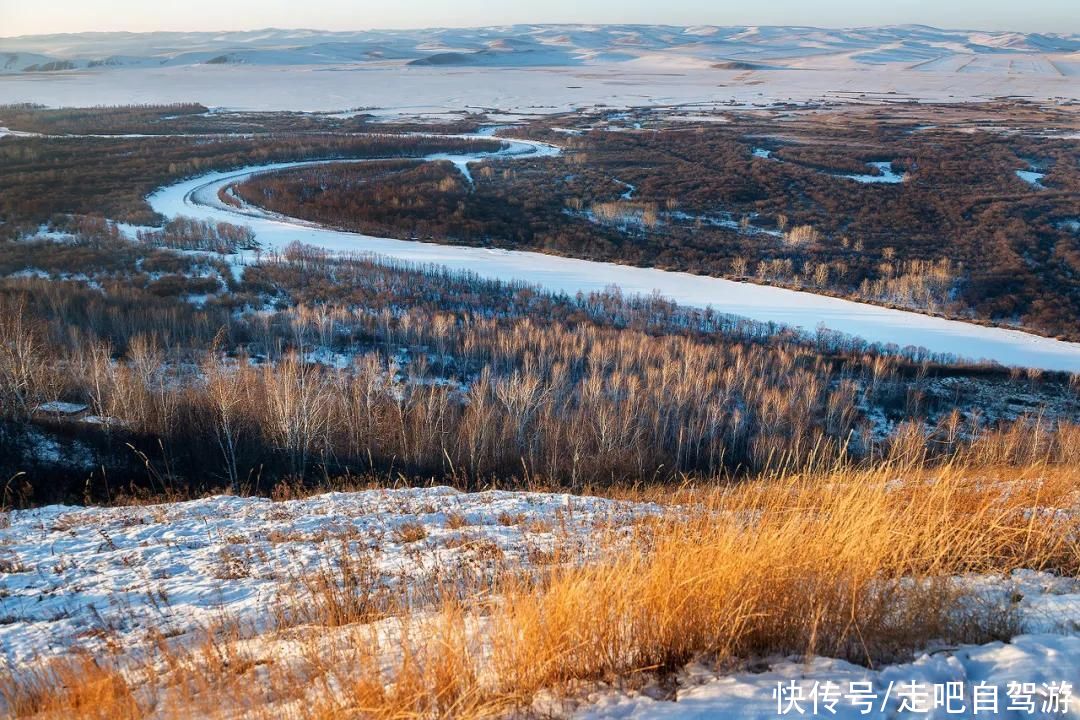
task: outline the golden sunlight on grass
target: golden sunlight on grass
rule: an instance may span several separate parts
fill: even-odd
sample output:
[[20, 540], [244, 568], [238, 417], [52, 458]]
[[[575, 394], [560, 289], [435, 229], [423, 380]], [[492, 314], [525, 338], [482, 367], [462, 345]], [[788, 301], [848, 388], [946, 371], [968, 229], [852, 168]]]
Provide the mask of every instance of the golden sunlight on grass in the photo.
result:
[[587, 562], [559, 562], [541, 567], [509, 567], [494, 579], [448, 578], [417, 601], [374, 602], [380, 591], [366, 584], [362, 561], [340, 564], [347, 570], [335, 577], [324, 571], [281, 602], [300, 602], [306, 610], [259, 632], [209, 632], [203, 646], [161, 644], [151, 655], [80, 658], [33, 672], [6, 673], [0, 688], [7, 709], [15, 718], [142, 717], [368, 718], [483, 717], [531, 707], [540, 693], [573, 694], [592, 683], [674, 671], [696, 658], [724, 665], [775, 654], [838, 657], [869, 666], [900, 659], [933, 641], [985, 643], [1017, 633], [1008, 604], [979, 595], [962, 581], [966, 573], [1003, 574], [1022, 567], [1071, 576], [1080, 574], [1078, 471], [1070, 465], [986, 469], [897, 467], [784, 477], [753, 483], [672, 493], [666, 510], [621, 529], [597, 529], [603, 551]]

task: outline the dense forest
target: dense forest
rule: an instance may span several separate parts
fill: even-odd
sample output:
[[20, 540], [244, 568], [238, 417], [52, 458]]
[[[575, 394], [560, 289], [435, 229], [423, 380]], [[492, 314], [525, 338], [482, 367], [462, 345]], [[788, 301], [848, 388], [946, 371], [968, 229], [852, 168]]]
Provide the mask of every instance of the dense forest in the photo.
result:
[[[193, 224], [175, 221], [165, 231], [132, 241], [107, 224], [86, 221], [63, 239], [0, 244], [0, 473], [14, 479], [10, 491], [29, 502], [106, 498], [150, 492], [183, 495], [221, 488], [269, 493], [281, 485], [371, 474], [434, 479], [463, 486], [539, 482], [571, 488], [753, 473], [923, 455], [949, 458], [977, 444], [980, 454], [1054, 453], [1080, 413], [1080, 386], [1068, 375], [940, 364], [949, 359], [877, 350], [852, 339], [821, 332], [803, 336], [731, 316], [679, 308], [659, 298], [624, 298], [612, 293], [564, 297], [428, 268], [388, 266], [363, 258], [333, 258], [301, 245], [237, 272], [228, 255], [172, 251], [189, 247]], [[222, 242], [244, 242], [243, 227], [201, 228]]]

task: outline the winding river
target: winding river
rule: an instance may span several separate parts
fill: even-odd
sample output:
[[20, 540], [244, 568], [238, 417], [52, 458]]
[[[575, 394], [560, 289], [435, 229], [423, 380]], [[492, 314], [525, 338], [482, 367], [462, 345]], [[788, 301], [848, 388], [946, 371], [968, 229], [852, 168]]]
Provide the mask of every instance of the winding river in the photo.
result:
[[[677, 272], [554, 256], [540, 253], [457, 246], [385, 238], [327, 229], [250, 207], [236, 208], [219, 201], [218, 190], [255, 174], [320, 163], [296, 162], [261, 165], [238, 170], [210, 173], [159, 189], [147, 199], [155, 211], [167, 217], [186, 216], [213, 222], [247, 223], [264, 250], [280, 249], [295, 241], [336, 252], [370, 253], [414, 264], [435, 264], [493, 279], [529, 283], [550, 291], [570, 293], [598, 291], [617, 285], [626, 294], [658, 293], [684, 306], [705, 307], [761, 321], [793, 326], [812, 331], [821, 326], [875, 343], [921, 347], [934, 353], [950, 354], [973, 360], [989, 360], [1005, 365], [1080, 372], [1080, 344], [1045, 338], [1020, 331], [983, 326], [786, 289]], [[424, 159], [450, 161], [468, 178], [468, 163], [492, 157], [532, 158], [558, 155], [560, 148], [539, 142], [501, 138], [505, 142], [503, 151], [460, 155], [436, 154]]]

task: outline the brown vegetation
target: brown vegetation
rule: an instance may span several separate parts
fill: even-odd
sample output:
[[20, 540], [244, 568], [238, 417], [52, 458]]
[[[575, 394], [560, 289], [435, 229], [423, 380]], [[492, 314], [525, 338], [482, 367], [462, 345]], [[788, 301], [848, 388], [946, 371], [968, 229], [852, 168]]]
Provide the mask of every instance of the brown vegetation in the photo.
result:
[[[509, 165], [497, 159], [474, 168], [475, 186], [469, 193], [449, 165], [318, 168], [255, 178], [235, 188], [249, 202], [336, 227], [399, 237], [532, 249], [564, 255], [709, 274], [747, 276], [743, 262], [760, 281], [825, 291], [918, 310], [1024, 326], [1044, 334], [1080, 337], [1080, 298], [1074, 278], [1080, 270], [1080, 237], [1063, 222], [1080, 218], [1080, 175], [1076, 174], [1076, 140], [945, 129], [913, 133], [910, 126], [857, 120], [841, 125], [830, 115], [785, 120], [781, 132], [773, 119], [736, 115], [731, 123], [694, 127], [660, 125], [641, 132], [595, 132], [574, 136], [543, 132], [545, 125], [581, 124], [590, 118], [564, 118], [536, 123], [534, 136], [566, 146], [563, 157]], [[887, 159], [909, 176], [900, 184], [863, 184], [840, 176], [872, 173], [868, 163]], [[1014, 175], [1035, 157], [1048, 171], [1045, 190], [1034, 190]], [[753, 146], [772, 148], [770, 159], [753, 156]], [[977, 112], [1006, 114], [1010, 108], [991, 106]], [[632, 201], [624, 195], [628, 183], [634, 186]]]
[[[222, 133], [211, 135], [166, 135], [142, 137], [114, 136], [51, 136], [4, 138], [0, 143], [0, 241], [36, 233], [43, 223], [63, 224], [72, 213], [146, 225], [159, 223], [144, 199], [146, 195], [164, 184], [200, 173], [271, 162], [316, 159], [421, 157], [430, 153], [499, 148], [499, 141], [491, 139], [463, 139], [383, 134], [344, 134], [286, 132], [260, 135]], [[5, 113], [0, 107], [0, 125]]]
[[[934, 365], [936, 359], [916, 350], [890, 353], [826, 333], [804, 337], [716, 313], [681, 309], [657, 298], [629, 300], [612, 293], [563, 299], [432, 269], [388, 267], [363, 258], [332, 260], [305, 247], [247, 268], [240, 282], [218, 260], [167, 252], [113, 239], [106, 237], [66, 243], [12, 243], [0, 257], [0, 268], [32, 267], [55, 278], [77, 270], [82, 279], [20, 278], [0, 282], [0, 332], [6, 477], [23, 470], [36, 500], [108, 496], [133, 481], [153, 491], [197, 492], [217, 486], [270, 492], [283, 479], [318, 482], [337, 475], [400, 472], [409, 477], [436, 477], [465, 486], [536, 479], [573, 488], [622, 482], [658, 482], [690, 475], [743, 474], [841, 461], [861, 463], [904, 452], [949, 458], [1000, 424], [983, 397], [966, 399], [951, 388], [937, 401], [929, 393], [935, 373], [964, 373]], [[1056, 440], [1077, 412], [1076, 386], [1053, 374], [1016, 382], [1004, 371], [972, 368], [1030, 396], [1030, 418], [1018, 417], [1012, 433], [1041, 436], [1035, 455], [1063, 460]], [[65, 471], [41, 458], [37, 446], [41, 431], [95, 459]], [[87, 405], [95, 423], [44, 417], [33, 408], [57, 398]]]

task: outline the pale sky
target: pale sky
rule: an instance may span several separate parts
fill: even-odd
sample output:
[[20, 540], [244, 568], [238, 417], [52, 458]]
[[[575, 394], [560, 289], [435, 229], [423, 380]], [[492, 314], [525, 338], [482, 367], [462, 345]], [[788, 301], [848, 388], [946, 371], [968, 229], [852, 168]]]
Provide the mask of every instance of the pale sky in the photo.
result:
[[239, 30], [271, 27], [352, 30], [379, 28], [454, 27], [519, 23], [630, 23], [748, 25], [806, 25], [836, 27], [916, 23], [948, 28], [1070, 33], [1080, 32], [1080, 2], [1073, 0], [764, 0], [757, 2], [719, 0], [377, 0], [164, 0], [0, 0], [0, 36], [90, 31]]

